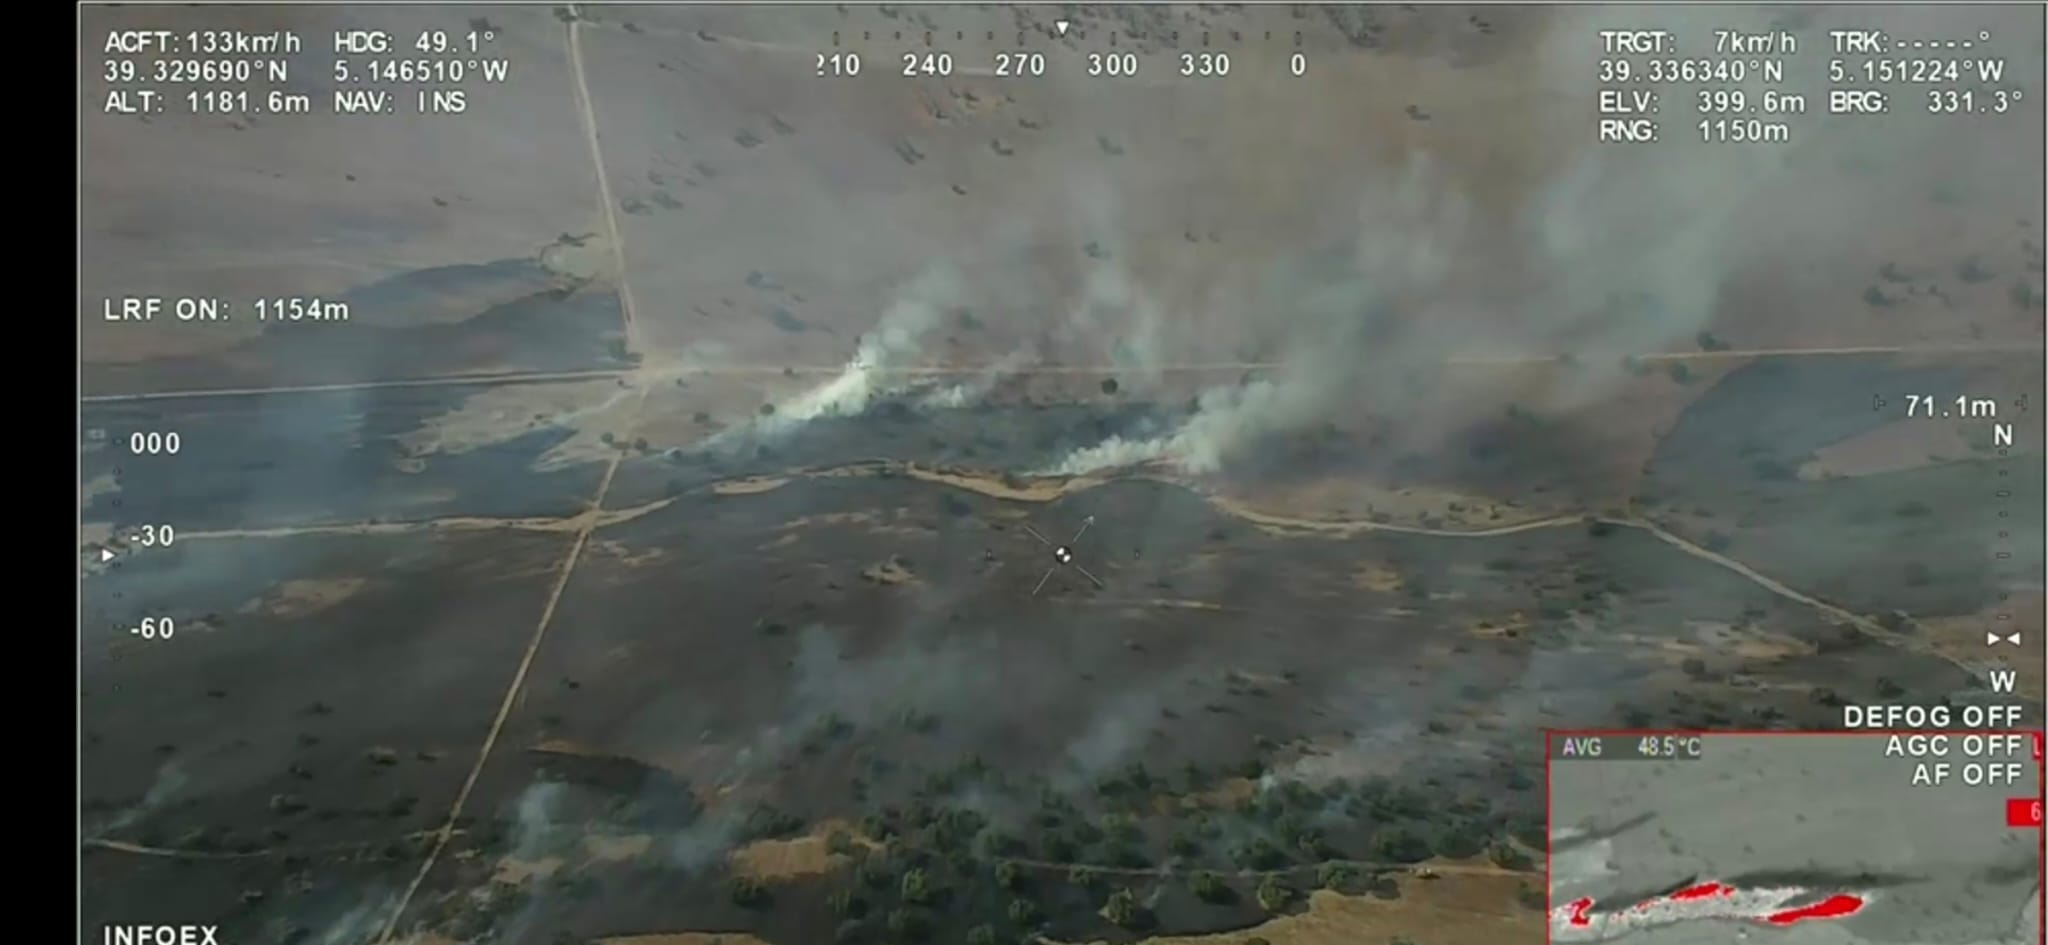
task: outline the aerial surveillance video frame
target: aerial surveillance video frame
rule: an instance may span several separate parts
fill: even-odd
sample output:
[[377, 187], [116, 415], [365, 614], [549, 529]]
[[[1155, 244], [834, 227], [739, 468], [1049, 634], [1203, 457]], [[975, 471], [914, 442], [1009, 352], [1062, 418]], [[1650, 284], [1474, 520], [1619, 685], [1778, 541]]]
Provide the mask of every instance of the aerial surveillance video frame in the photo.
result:
[[[1556, 940], [2039, 943], [2040, 757], [1995, 786], [1917, 783], [1915, 764], [1961, 780], [2044, 725], [2044, 9], [1985, 5], [84, 5], [80, 13], [80, 942], [720, 945], [1498, 945]], [[1797, 814], [1841, 810], [1937, 831], [1955, 856], [1911, 859]], [[1841, 746], [1953, 731], [1952, 755], [1810, 757], [1768, 745], [1799, 737]], [[1563, 761], [1562, 733], [1627, 729], [1636, 762]]]

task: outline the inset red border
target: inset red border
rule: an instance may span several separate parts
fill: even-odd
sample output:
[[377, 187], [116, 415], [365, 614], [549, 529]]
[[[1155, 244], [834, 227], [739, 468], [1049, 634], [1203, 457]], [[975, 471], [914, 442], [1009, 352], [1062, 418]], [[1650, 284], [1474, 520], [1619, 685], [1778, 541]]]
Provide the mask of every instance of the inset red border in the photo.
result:
[[[2031, 734], [2033, 738], [2032, 756], [2039, 779], [2039, 792], [2036, 798], [2015, 798], [2007, 801], [2008, 813], [2013, 804], [2025, 801], [2048, 802], [2048, 760], [2044, 760], [2044, 748], [2048, 748], [2048, 731], [2036, 729], [1935, 729], [1745, 730], [1544, 728], [1545, 816], [1545, 945], [1553, 945], [1553, 933], [1550, 918], [1559, 905], [1554, 900], [1554, 853], [1550, 839], [1554, 832], [1554, 810], [1553, 743], [1556, 738], [1592, 736], [1612, 737], [1697, 736], [1704, 738], [1780, 736], [1840, 736], [1945, 735]], [[2040, 915], [2038, 919], [2042, 945], [2048, 945], [2048, 828], [2036, 827], [2038, 834]]]

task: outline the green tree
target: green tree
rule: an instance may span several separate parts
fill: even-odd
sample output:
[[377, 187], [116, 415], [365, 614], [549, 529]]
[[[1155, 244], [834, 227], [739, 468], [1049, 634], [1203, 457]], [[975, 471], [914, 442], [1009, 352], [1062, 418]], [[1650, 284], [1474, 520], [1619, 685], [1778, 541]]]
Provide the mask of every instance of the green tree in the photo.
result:
[[1031, 927], [1036, 925], [1041, 918], [1041, 911], [1035, 902], [1022, 898], [1012, 899], [1006, 910], [1010, 922], [1021, 927]]
[[996, 865], [994, 873], [995, 880], [998, 886], [1006, 890], [1015, 890], [1021, 887], [1023, 878], [1021, 868], [1013, 861], [1004, 860]]
[[1236, 859], [1241, 866], [1249, 870], [1271, 870], [1279, 868], [1286, 863], [1286, 856], [1273, 844], [1262, 837], [1252, 841], [1237, 851]]
[[1068, 879], [1071, 884], [1083, 888], [1094, 888], [1102, 882], [1100, 872], [1085, 865], [1075, 865], [1069, 869]]
[[857, 879], [863, 885], [876, 890], [885, 890], [894, 883], [896, 879], [893, 871], [887, 863], [880, 860], [870, 860], [862, 863], [857, 873]]
[[1293, 890], [1276, 876], [1268, 876], [1260, 882], [1256, 890], [1256, 899], [1260, 907], [1268, 912], [1279, 912], [1291, 902], [1293, 897]]
[[1444, 856], [1456, 859], [1464, 859], [1478, 855], [1485, 850], [1485, 841], [1472, 824], [1461, 822], [1449, 826], [1441, 832], [1436, 845], [1437, 852]]
[[984, 835], [983, 847], [990, 855], [998, 857], [1019, 855], [1026, 849], [1023, 841], [1014, 835], [998, 830], [993, 830]]
[[1408, 863], [1427, 859], [1431, 853], [1427, 840], [1413, 829], [1398, 826], [1385, 830], [1375, 838], [1375, 846], [1382, 858], [1395, 862]]
[[930, 918], [919, 910], [907, 908], [898, 908], [890, 911], [885, 921], [886, 926], [891, 935], [903, 940], [920, 941], [929, 936], [931, 928]]
[[927, 905], [936, 898], [937, 890], [936, 885], [925, 870], [914, 868], [904, 872], [899, 885], [899, 895], [902, 902], [914, 905]]
[[853, 890], [837, 890], [828, 897], [828, 906], [835, 914], [847, 918], [859, 918], [866, 915], [868, 908], [867, 902]]
[[1118, 889], [1109, 895], [1101, 911], [1103, 917], [1118, 927], [1128, 929], [1137, 927], [1140, 923], [1141, 910], [1134, 894], [1128, 889]]
[[1191, 890], [1196, 897], [1202, 901], [1214, 904], [1226, 903], [1232, 899], [1231, 889], [1216, 873], [1208, 871], [1200, 871], [1193, 874], [1190, 881]]
[[747, 877], [734, 877], [728, 881], [727, 887], [730, 900], [736, 905], [748, 909], [758, 909], [767, 906], [770, 898], [766, 887], [757, 881]]
[[1494, 864], [1504, 869], [1518, 871], [1532, 867], [1532, 858], [1513, 844], [1505, 840], [1493, 842], [1489, 849], [1489, 857]]
[[1324, 864], [1318, 871], [1318, 884], [1326, 889], [1339, 890], [1349, 885], [1356, 877], [1356, 871], [1350, 864], [1333, 862]]
[[986, 923], [970, 928], [965, 935], [965, 945], [996, 945], [997, 939], [995, 929]]

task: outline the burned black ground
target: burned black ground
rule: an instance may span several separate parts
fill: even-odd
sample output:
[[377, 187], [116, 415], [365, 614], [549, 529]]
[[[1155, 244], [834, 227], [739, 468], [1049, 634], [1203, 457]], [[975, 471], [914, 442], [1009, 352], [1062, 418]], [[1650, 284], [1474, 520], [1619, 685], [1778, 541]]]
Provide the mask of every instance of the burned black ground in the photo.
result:
[[[399, 924], [497, 940], [576, 940], [654, 929], [753, 929], [772, 941], [874, 941], [915, 932], [948, 940], [987, 924], [1004, 942], [1030, 929], [1075, 939], [1241, 927], [1263, 915], [1259, 887], [1396, 892], [1381, 871], [1439, 854], [1528, 870], [1541, 819], [1542, 727], [1827, 727], [1844, 704], [1972, 688], [1971, 672], [1934, 657], [1819, 613], [1652, 532], [1660, 508], [1712, 508], [1738, 522], [1726, 552], [1845, 606], [1964, 614], [1985, 603], [1982, 588], [1943, 571], [1921, 597], [1864, 576], [1868, 555], [1924, 553], [1931, 528], [1914, 516], [1829, 513], [1978, 488], [1997, 457], [1895, 474], [1811, 481], [1759, 475], [1711, 420], [1785, 371], [1735, 377], [1696, 402], [1651, 466], [1648, 520], [1564, 518], [1501, 535], [1426, 535], [1362, 526], [1347, 532], [1253, 524], [1185, 485], [1132, 476], [1029, 499], [995, 498], [1040, 480], [975, 472], [971, 460], [1031, 469], [1092, 434], [1165, 422], [1141, 408], [1011, 407], [932, 413], [889, 408], [783, 435], [768, 450], [628, 451], [614, 488], [616, 518], [592, 533], [454, 833]], [[89, 599], [85, 706], [89, 820], [103, 841], [164, 848], [160, 858], [93, 848], [86, 865], [107, 916], [167, 889], [188, 909], [257, 939], [378, 919], [430, 847], [533, 631], [573, 532], [418, 527], [392, 535], [215, 538], [119, 562]], [[588, 463], [545, 477], [499, 474], [482, 504], [461, 489], [473, 462], [531, 464], [535, 445], [472, 459], [433, 458], [413, 476], [456, 492], [429, 509], [544, 515], [573, 510]], [[842, 866], [758, 882], [735, 874], [727, 853], [754, 841], [833, 832]], [[1858, 560], [1799, 561], [1797, 551], [1739, 544], [1747, 529], [1815, 530], [1851, 519], [1867, 530]], [[173, 581], [203, 612], [173, 648], [143, 646], [125, 633]], [[1063, 572], [1032, 596], [1051, 558], [1024, 527], [1063, 537], [1093, 519], [1077, 551], [1103, 589]], [[368, 489], [352, 512], [322, 514], [315, 494], [267, 506], [286, 523], [403, 509]], [[453, 404], [418, 392], [378, 398], [388, 436]], [[1097, 914], [1117, 888], [1136, 894], [1123, 928]], [[105, 418], [109, 431], [152, 419], [137, 406]], [[988, 443], [979, 457], [946, 448], [970, 436]], [[316, 420], [326, 399], [293, 407]], [[951, 466], [951, 484], [918, 472]]]

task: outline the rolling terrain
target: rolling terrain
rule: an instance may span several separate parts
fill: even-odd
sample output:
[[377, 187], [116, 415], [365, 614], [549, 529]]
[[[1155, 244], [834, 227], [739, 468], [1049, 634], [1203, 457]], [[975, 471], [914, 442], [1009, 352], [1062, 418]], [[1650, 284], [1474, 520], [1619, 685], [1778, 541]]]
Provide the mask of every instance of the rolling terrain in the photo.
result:
[[[385, 30], [488, 29], [512, 75], [453, 120], [87, 116], [81, 297], [318, 294], [350, 302], [348, 324], [85, 324], [80, 456], [83, 941], [110, 923], [207, 923], [244, 942], [977, 943], [1493, 943], [1543, 940], [1544, 728], [1832, 728], [1848, 703], [1981, 699], [1987, 667], [2017, 666], [2030, 725], [2042, 725], [2041, 127], [2038, 114], [1984, 121], [1981, 147], [1926, 118], [1809, 129], [1784, 149], [1592, 147], [1594, 29], [1691, 23], [1664, 10], [1419, 7], [632, 7], [380, 8]], [[333, 8], [150, 10], [152, 18], [324, 34], [358, 24]], [[1198, 35], [1233, 42], [1235, 75], [1208, 84], [1172, 72]], [[931, 32], [962, 65], [952, 76], [898, 76], [893, 51]], [[1112, 31], [1147, 60], [1126, 82], [1084, 75], [1087, 52]], [[1047, 77], [1008, 82], [988, 64], [1020, 43], [1053, 61]], [[1958, 8], [2001, 35], [2039, 37], [2040, 11]], [[870, 59], [860, 76], [814, 74], [832, 35]], [[140, 13], [87, 9], [87, 46]], [[176, 454], [134, 455], [132, 434], [177, 431]], [[1974, 417], [1906, 417], [1906, 396], [1925, 395]], [[1981, 634], [2013, 617], [2025, 649], [1987, 650]], [[1922, 30], [1910, 11], [1843, 11], [1852, 20]]]

